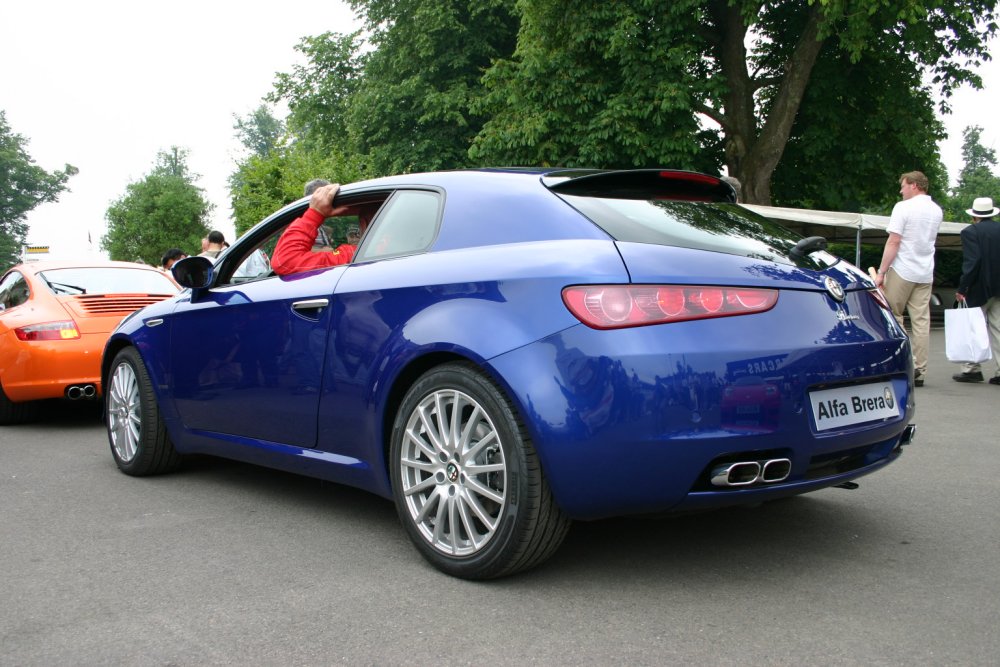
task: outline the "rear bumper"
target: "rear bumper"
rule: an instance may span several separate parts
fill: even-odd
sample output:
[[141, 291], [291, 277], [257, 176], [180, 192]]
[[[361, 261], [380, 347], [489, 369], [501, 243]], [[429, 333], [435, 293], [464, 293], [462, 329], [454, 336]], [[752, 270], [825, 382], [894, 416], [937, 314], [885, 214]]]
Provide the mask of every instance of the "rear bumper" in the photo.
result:
[[65, 397], [67, 387], [79, 385], [94, 385], [97, 395], [101, 393], [100, 378], [100, 368], [103, 345], [107, 335], [103, 334], [99, 336], [85, 335], [78, 340], [26, 342], [18, 341], [15, 353], [6, 356], [2, 371], [3, 391], [11, 401], [20, 402]]

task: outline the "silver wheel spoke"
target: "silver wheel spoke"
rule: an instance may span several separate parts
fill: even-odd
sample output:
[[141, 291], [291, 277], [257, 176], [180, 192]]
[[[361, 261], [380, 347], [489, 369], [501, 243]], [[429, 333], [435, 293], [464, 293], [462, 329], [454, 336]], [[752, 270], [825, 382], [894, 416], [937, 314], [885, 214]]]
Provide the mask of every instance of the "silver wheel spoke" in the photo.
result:
[[141, 420], [138, 382], [132, 367], [123, 362], [115, 370], [111, 378], [111, 383], [108, 391], [109, 399], [108, 403], [110, 430], [115, 451], [121, 460], [126, 463], [131, 462], [137, 453], [141, 435]]
[[489, 414], [475, 398], [457, 389], [441, 389], [427, 394], [410, 413], [405, 427], [398, 464], [401, 475], [401, 490], [411, 519], [424, 539], [439, 552], [451, 556], [466, 556], [476, 553], [489, 543], [498, 528], [506, 506], [507, 492], [507, 466], [501, 440]]

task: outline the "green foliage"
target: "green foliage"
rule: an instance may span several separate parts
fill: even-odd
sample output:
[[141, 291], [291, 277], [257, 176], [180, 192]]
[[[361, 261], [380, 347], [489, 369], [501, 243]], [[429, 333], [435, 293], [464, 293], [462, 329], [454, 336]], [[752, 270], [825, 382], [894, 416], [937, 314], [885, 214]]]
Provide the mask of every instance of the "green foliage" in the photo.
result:
[[277, 147], [286, 133], [284, 123], [275, 117], [267, 105], [262, 104], [245, 117], [234, 116], [236, 120], [234, 128], [241, 143], [251, 154], [265, 156]]
[[27, 233], [26, 214], [41, 204], [56, 201], [60, 193], [67, 189], [68, 178], [77, 173], [77, 169], [68, 163], [62, 171], [48, 172], [36, 165], [26, 150], [27, 139], [13, 132], [6, 119], [5, 111], [0, 110], [0, 274], [20, 262], [21, 249], [25, 242]]
[[287, 125], [290, 134], [317, 150], [337, 146], [345, 149], [348, 138], [347, 117], [361, 72], [360, 37], [358, 32], [345, 35], [327, 32], [315, 37], [306, 37], [295, 48], [307, 58], [306, 64], [295, 66], [291, 73], [278, 73], [273, 91], [266, 97], [269, 102], [286, 102], [289, 109]]
[[920, 73], [890, 49], [867, 50], [853, 63], [848, 53], [828, 43], [821, 52], [782, 158], [773, 176], [772, 191], [776, 205], [817, 209], [888, 214], [899, 197], [899, 175], [912, 170], [923, 171], [930, 179], [932, 196], [939, 202], [944, 200], [947, 184], [946, 174], [938, 156], [937, 142], [944, 138], [944, 127], [936, 115], [932, 91], [922, 85]]
[[177, 246], [193, 254], [200, 251], [200, 241], [209, 231], [207, 224], [213, 206], [204, 199], [202, 190], [193, 183], [198, 176], [189, 173], [186, 163], [187, 152], [174, 147], [171, 151], [158, 153], [155, 165], [151, 172], [139, 181], [129, 184], [124, 195], [110, 205], [106, 213], [108, 230], [101, 240], [101, 247], [115, 260], [138, 261], [157, 266], [164, 250]]
[[367, 171], [372, 175], [466, 167], [472, 165], [467, 150], [486, 118], [475, 106], [482, 93], [481, 74], [497, 58], [508, 57], [513, 52], [518, 26], [512, 12], [514, 0], [354, 0], [350, 3], [364, 20], [374, 49], [364, 60], [363, 74], [348, 113], [351, 148], [366, 157]]
[[[723, 147], [728, 171], [742, 180], [749, 203], [771, 203], [771, 178], [791, 137], [801, 144], [785, 193], [802, 183], [826, 183], [837, 149], [825, 148], [820, 125], [809, 136], [795, 125], [818, 58], [824, 53], [825, 71], [837, 83], [811, 95], [812, 116], [819, 122], [841, 110], [846, 117], [836, 124], [860, 135], [869, 113], [860, 92], [842, 89], [855, 77], [878, 96], [873, 131], [886, 127], [894, 143], [887, 158], [870, 134], [850, 147], [866, 165], [890, 162], [881, 172], [870, 166], [856, 171], [847, 163], [837, 182], [843, 191], [823, 199], [865, 208], [884, 204], [883, 177], [919, 167], [934, 177], [940, 172], [932, 148], [942, 129], [937, 122], [920, 124], [930, 113], [930, 91], [920, 84], [922, 74], [945, 96], [964, 82], [979, 83], [971, 68], [986, 56], [987, 39], [997, 31], [995, 0], [951, 0], [928, 7], [924, 0], [777, 0], [622, 0], [612, 3], [553, 0], [523, 0], [516, 6], [522, 20], [515, 57], [496, 62], [483, 79], [489, 92], [482, 104], [491, 117], [473, 144], [471, 156], [485, 162], [623, 167], [660, 164], [718, 170]], [[914, 116], [899, 129], [889, 123], [890, 96], [875, 87], [890, 78], [875, 71], [885, 65], [889, 74], [904, 74], [890, 89], [903, 93], [895, 100]], [[719, 130], [698, 129], [697, 115], [716, 121]], [[822, 193], [808, 192], [797, 196], [815, 202]], [[850, 73], [835, 71], [846, 64], [855, 66]]]
[[[946, 176], [935, 148], [944, 131], [934, 115], [933, 95], [948, 97], [957, 85], [981, 85], [973, 70], [987, 55], [988, 41], [996, 32], [996, 0], [774, 0], [620, 0], [610, 3], [558, 0], [351, 0], [368, 37], [330, 33], [304, 39], [298, 47], [308, 62], [278, 77], [269, 101], [289, 103], [288, 132], [304, 155], [337, 155], [332, 171], [351, 168], [366, 176], [477, 165], [554, 165], [623, 168], [665, 165], [711, 172], [726, 170], [740, 178], [749, 203], [770, 203], [773, 193], [783, 204], [885, 213], [897, 197], [898, 174], [918, 168], [928, 174], [935, 198], [942, 201]], [[234, 199], [274, 203], [290, 196], [299, 177], [288, 153], [242, 166], [233, 184]], [[240, 229], [262, 211], [248, 207], [237, 223]], [[284, 171], [296, 174], [282, 185]]]
[[945, 216], [947, 220], [966, 221], [971, 219], [965, 211], [971, 207], [974, 200], [979, 197], [990, 197], [996, 202], [1000, 202], [1000, 179], [992, 171], [998, 165], [995, 151], [982, 145], [981, 140], [982, 128], [978, 126], [966, 127], [963, 133], [963, 167], [960, 173], [957, 186], [945, 201]]
[[521, 22], [517, 49], [512, 58], [496, 62], [483, 79], [488, 93], [477, 108], [491, 117], [470, 148], [470, 157], [483, 163], [503, 165], [551, 165], [620, 168], [666, 165], [717, 172], [721, 157], [717, 140], [699, 129], [693, 110], [697, 95], [707, 87], [703, 65], [697, 61], [703, 46], [697, 34], [702, 2], [687, 0], [660, 2], [633, 0], [611, 3], [544, 1], [518, 3]]
[[316, 178], [323, 178], [332, 182], [352, 182], [361, 178], [361, 171], [357, 164], [339, 157], [336, 153], [309, 149], [304, 143], [300, 142], [274, 149], [266, 155], [252, 155], [242, 163], [230, 181], [230, 192], [237, 235], [241, 235], [272, 213], [286, 205], [303, 197], [303, 187], [307, 182]]

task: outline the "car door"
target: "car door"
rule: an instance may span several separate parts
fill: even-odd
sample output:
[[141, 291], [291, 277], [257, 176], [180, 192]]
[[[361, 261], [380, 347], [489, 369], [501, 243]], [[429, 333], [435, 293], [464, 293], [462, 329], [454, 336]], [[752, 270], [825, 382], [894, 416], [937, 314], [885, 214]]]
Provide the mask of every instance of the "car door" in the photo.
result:
[[[186, 430], [224, 439], [246, 439], [311, 448], [315, 445], [318, 407], [335, 286], [346, 267], [341, 266], [283, 277], [265, 275], [253, 280], [220, 282], [178, 305], [171, 318], [170, 374], [175, 408]], [[239, 245], [217, 265], [220, 277], [228, 274], [226, 263], [239, 261]]]

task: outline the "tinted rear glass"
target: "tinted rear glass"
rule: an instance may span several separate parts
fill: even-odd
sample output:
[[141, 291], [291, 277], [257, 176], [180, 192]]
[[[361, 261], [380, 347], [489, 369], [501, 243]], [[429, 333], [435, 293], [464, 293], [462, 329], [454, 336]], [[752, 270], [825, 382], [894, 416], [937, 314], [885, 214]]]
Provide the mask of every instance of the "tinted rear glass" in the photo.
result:
[[802, 237], [772, 221], [749, 211], [736, 204], [675, 201], [659, 199], [632, 199], [600, 197], [587, 197], [561, 194], [560, 196], [618, 241], [665, 245], [718, 252], [821, 269], [828, 264], [820, 262], [821, 254], [795, 262], [788, 253]]
[[180, 290], [167, 276], [156, 271], [121, 267], [81, 267], [49, 270], [40, 273], [39, 277], [44, 280], [55, 293], [72, 295], [85, 294], [112, 294], [116, 293], [135, 294], [175, 294]]

